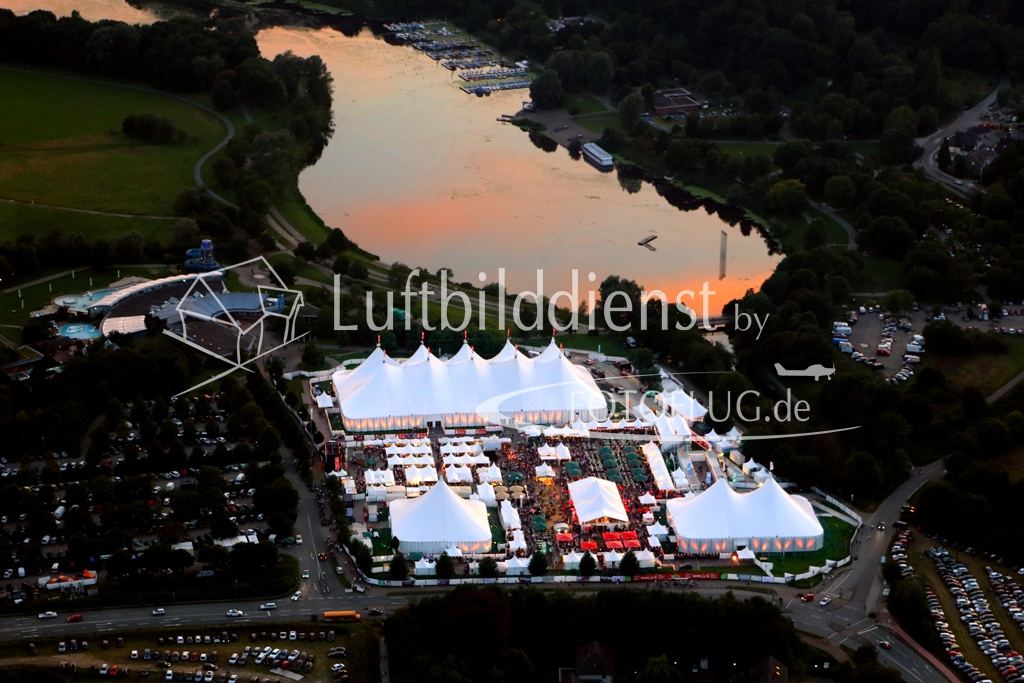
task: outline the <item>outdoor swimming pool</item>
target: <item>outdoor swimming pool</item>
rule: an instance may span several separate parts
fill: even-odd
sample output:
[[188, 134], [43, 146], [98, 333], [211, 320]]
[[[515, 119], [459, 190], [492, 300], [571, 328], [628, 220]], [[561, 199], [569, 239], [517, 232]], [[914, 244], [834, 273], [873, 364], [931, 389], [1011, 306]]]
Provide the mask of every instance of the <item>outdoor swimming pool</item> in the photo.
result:
[[114, 289], [102, 289], [79, 294], [60, 295], [54, 299], [54, 304], [59, 306], [66, 307], [71, 311], [80, 312], [85, 312], [98, 301], [108, 294], [118, 290]]
[[59, 331], [60, 335], [73, 339], [84, 340], [100, 338], [101, 334], [99, 329], [92, 325], [80, 325], [69, 324], [61, 327]]

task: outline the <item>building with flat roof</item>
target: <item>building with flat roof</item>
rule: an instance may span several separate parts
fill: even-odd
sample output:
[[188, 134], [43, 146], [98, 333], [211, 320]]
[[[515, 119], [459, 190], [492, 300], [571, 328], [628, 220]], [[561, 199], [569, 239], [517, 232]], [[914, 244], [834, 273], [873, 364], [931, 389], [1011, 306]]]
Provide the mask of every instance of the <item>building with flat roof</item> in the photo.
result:
[[700, 103], [695, 100], [690, 92], [682, 88], [676, 88], [656, 91], [653, 98], [653, 113], [660, 115], [675, 113], [683, 113], [696, 110], [701, 107]]

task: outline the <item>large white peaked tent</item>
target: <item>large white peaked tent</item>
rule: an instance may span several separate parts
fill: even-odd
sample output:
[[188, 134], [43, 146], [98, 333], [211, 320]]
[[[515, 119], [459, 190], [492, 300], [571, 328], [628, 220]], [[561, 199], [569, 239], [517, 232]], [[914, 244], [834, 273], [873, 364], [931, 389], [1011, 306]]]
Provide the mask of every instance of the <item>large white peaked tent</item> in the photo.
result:
[[568, 484], [569, 494], [575, 508], [578, 519], [581, 524], [598, 524], [621, 521], [628, 521], [628, 517], [615, 484], [609, 481], [592, 477], [587, 477]]
[[698, 495], [669, 500], [666, 504], [667, 515], [677, 537], [679, 551], [695, 553], [716, 553], [731, 552], [740, 547], [747, 547], [758, 552], [796, 552], [819, 550], [823, 544], [823, 529], [810, 504], [804, 497], [787, 494], [770, 475], [761, 486], [750, 493], [740, 494], [733, 490], [723, 478]]
[[553, 340], [536, 358], [527, 358], [509, 342], [493, 359], [482, 359], [466, 343], [452, 359], [441, 361], [422, 345], [413, 356], [403, 362], [392, 360], [379, 347], [364, 361], [352, 370], [340, 369], [332, 375], [337, 402], [346, 427], [350, 431], [394, 430], [426, 427], [427, 423], [440, 422], [447, 427], [477, 426], [505, 419], [544, 424], [569, 423], [575, 420], [604, 420], [607, 416], [606, 402], [588, 371], [569, 362]]
[[447, 548], [455, 546], [467, 553], [489, 552], [491, 545], [491, 535], [485, 503], [478, 500], [465, 500], [453, 492], [443, 481], [440, 481], [419, 498], [394, 500], [391, 504], [391, 533], [399, 539], [401, 551], [440, 554]]

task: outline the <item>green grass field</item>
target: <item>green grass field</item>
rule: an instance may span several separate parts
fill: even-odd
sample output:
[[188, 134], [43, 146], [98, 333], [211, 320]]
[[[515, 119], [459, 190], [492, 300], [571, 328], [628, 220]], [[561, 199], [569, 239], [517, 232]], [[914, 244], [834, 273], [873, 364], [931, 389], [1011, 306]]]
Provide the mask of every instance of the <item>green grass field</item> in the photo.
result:
[[999, 334], [1000, 340], [1007, 343], [1008, 353], [992, 353], [976, 354], [965, 357], [949, 357], [930, 355], [927, 359], [927, 364], [942, 370], [950, 380], [963, 387], [974, 386], [987, 396], [995, 391], [1024, 370], [1024, 341]]
[[16, 237], [22, 235], [32, 235], [39, 239], [56, 229], [65, 234], [79, 233], [91, 240], [102, 239], [112, 242], [119, 236], [132, 231], [137, 231], [147, 239], [155, 239], [163, 243], [168, 241], [170, 228], [174, 221], [135, 217], [131, 218], [89, 214], [53, 209], [48, 209], [0, 202], [0, 237]]
[[610, 112], [605, 114], [598, 114], [590, 116], [583, 116], [574, 118], [574, 121], [592, 133], [601, 135], [606, 128], [618, 131], [622, 130], [621, 122], [617, 113]]
[[604, 104], [592, 97], [584, 95], [570, 94], [563, 98], [562, 105], [572, 116], [576, 116], [602, 113], [608, 111]]
[[[182, 188], [193, 187], [192, 168], [196, 160], [225, 136], [224, 126], [214, 117], [184, 103], [150, 92], [135, 91], [111, 85], [74, 81], [43, 74], [30, 74], [0, 70], [0, 101], [17, 102], [18, 106], [0, 108], [0, 193], [2, 197], [76, 208], [139, 214], [168, 215], [174, 198]], [[189, 136], [189, 142], [172, 145], [155, 145], [128, 140], [121, 132], [121, 121], [130, 114], [152, 113], [169, 119]]]
[[286, 219], [301, 235], [314, 244], [320, 244], [325, 240], [330, 230], [306, 203], [300, 201], [279, 202], [276, 206]]
[[806, 572], [810, 566], [823, 566], [826, 560], [839, 561], [849, 554], [850, 541], [855, 531], [855, 527], [838, 518], [830, 516], [819, 516], [818, 518], [824, 529], [824, 547], [820, 550], [809, 553], [767, 554], [768, 561], [773, 563], [772, 574], [780, 578], [784, 573], [797, 574]]
[[903, 266], [900, 262], [875, 256], [867, 256], [863, 258], [864, 268], [855, 281], [850, 285], [853, 292], [886, 292], [899, 286]]

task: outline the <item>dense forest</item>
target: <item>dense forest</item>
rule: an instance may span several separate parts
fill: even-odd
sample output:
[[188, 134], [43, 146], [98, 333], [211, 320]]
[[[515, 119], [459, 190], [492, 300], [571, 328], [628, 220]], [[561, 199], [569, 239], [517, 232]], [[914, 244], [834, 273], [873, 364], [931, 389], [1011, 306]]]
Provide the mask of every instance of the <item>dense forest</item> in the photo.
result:
[[[769, 654], [788, 666], [790, 676], [803, 676], [823, 659], [800, 643], [792, 624], [777, 607], [759, 596], [739, 599], [730, 593], [713, 600], [689, 593], [626, 589], [585, 594], [524, 588], [508, 591], [496, 587], [476, 588], [462, 587], [439, 597], [428, 597], [391, 614], [385, 623], [384, 634], [388, 643], [390, 673], [395, 680], [423, 683], [557, 681], [559, 668], [574, 668], [576, 648], [598, 641], [612, 650], [616, 681], [652, 683], [677, 680], [705, 657], [713, 680], [744, 680], [753, 665]], [[861, 652], [835, 670], [839, 683], [900, 681], [899, 673], [878, 664], [876, 655]]]

